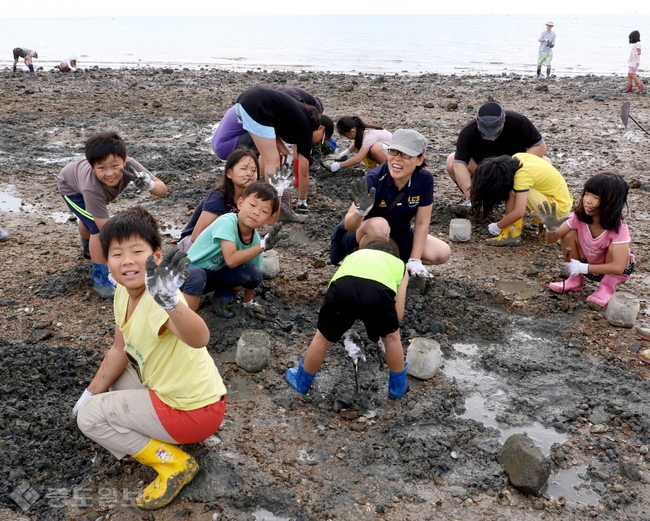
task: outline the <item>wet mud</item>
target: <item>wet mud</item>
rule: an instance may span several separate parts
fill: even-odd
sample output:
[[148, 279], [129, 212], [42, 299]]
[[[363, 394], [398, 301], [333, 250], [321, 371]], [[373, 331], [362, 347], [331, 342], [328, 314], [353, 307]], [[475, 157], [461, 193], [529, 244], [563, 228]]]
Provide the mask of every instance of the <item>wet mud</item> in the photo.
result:
[[[361, 169], [313, 173], [318, 185], [306, 224], [287, 224], [278, 245], [281, 276], [264, 282], [257, 296], [271, 322], [249, 319], [235, 301], [235, 319], [219, 319], [207, 303], [199, 309], [211, 331], [210, 350], [229, 390], [228, 409], [223, 427], [206, 442], [186, 447], [202, 465], [197, 477], [170, 506], [151, 514], [138, 510], [128, 499], [155, 476], [128, 457], [120, 461], [81, 435], [68, 416], [111, 343], [114, 325], [111, 303], [90, 293], [89, 263], [82, 258], [75, 223], [65, 218], [66, 208], [56, 190], [55, 176], [66, 163], [83, 153], [83, 141], [94, 132], [114, 128], [126, 139], [130, 154], [168, 183], [170, 196], [158, 199], [130, 188], [111, 207], [112, 213], [137, 203], [149, 209], [162, 223], [166, 249], [172, 246], [197, 203], [216, 182], [224, 166], [210, 151], [211, 130], [241, 91], [254, 85], [298, 85], [321, 98], [330, 117], [355, 114], [390, 129], [415, 128], [428, 137], [427, 162], [436, 179], [436, 199], [430, 233], [445, 240], [460, 194], [443, 172], [445, 158], [454, 148], [456, 134], [482, 103], [492, 98], [531, 117], [544, 136], [552, 159], [577, 197], [585, 180], [596, 171], [613, 170], [646, 185], [650, 142], [639, 129], [624, 129], [617, 114], [623, 101], [630, 100], [636, 119], [650, 124], [648, 95], [624, 95], [624, 78], [581, 77], [540, 80], [519, 76], [490, 77], [341, 75], [269, 72], [236, 73], [213, 70], [97, 70], [68, 75], [45, 72], [31, 75], [0, 71], [0, 192], [0, 225], [13, 235], [0, 246], [0, 456], [0, 519], [197, 519], [250, 520], [271, 516], [295, 520], [358, 519], [512, 519], [648, 519], [649, 368], [637, 362], [636, 351], [650, 346], [628, 329], [609, 327], [602, 310], [590, 310], [584, 301], [593, 284], [580, 294], [554, 295], [544, 286], [558, 277], [559, 250], [534, 237], [532, 224], [526, 225], [522, 247], [504, 250], [484, 245], [488, 222], [474, 223], [469, 243], [452, 243], [452, 260], [435, 269], [423, 292], [409, 289], [402, 332], [405, 349], [412, 337], [429, 337], [442, 344], [442, 370], [429, 381], [410, 379], [411, 389], [402, 400], [387, 399], [388, 370], [380, 368], [373, 346], [358, 327], [368, 352], [359, 372], [360, 393], [355, 392], [353, 366], [340, 343], [332, 346], [309, 394], [300, 396], [284, 382], [284, 371], [299, 362], [315, 330], [318, 308], [335, 267], [329, 264], [329, 235], [349, 207], [348, 184], [364, 173]], [[526, 431], [550, 458], [553, 474], [542, 496], [527, 496], [512, 488], [495, 458], [507, 434]], [[638, 268], [624, 288], [641, 299], [640, 324], [647, 320], [649, 221], [647, 191], [632, 188], [628, 216]], [[235, 365], [236, 342], [244, 329], [265, 329], [274, 341], [269, 367], [251, 375]]]

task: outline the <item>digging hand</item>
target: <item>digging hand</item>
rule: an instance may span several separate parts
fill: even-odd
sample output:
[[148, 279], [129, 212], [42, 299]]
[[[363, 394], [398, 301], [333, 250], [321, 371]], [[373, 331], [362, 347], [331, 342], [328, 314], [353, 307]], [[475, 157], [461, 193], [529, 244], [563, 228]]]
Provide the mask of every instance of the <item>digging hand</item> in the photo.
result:
[[122, 174], [130, 181], [133, 182], [136, 188], [143, 191], [151, 191], [154, 187], [154, 182], [150, 175], [146, 172], [137, 172], [134, 167], [132, 163], [126, 162], [126, 168], [121, 169]]
[[549, 206], [548, 202], [544, 200], [543, 204], [538, 204], [539, 213], [531, 212], [531, 215], [539, 219], [547, 232], [552, 233], [556, 232], [559, 227], [569, 218], [568, 216], [559, 218], [556, 211], [556, 203], [554, 202]]
[[178, 303], [178, 290], [189, 276], [189, 272], [186, 269], [190, 263], [186, 253], [177, 248], [173, 248], [165, 254], [159, 266], [157, 268], [153, 255], [148, 256], [146, 263], [146, 269], [145, 284], [148, 292], [159, 306], [166, 310], [173, 310]]
[[268, 172], [269, 180], [270, 184], [276, 188], [279, 197], [283, 197], [282, 196], [285, 190], [289, 185], [289, 179], [292, 177], [293, 173], [290, 165], [285, 164], [276, 168], [275, 174]]
[[572, 259], [568, 262], [561, 263], [560, 273], [564, 277], [574, 276], [588, 273], [588, 264], [583, 263], [576, 259]]
[[345, 149], [344, 151], [339, 154], [336, 158], [337, 161], [342, 161], [346, 159], [351, 153], [352, 152], [348, 149]]
[[371, 211], [374, 205], [376, 189], [372, 187], [369, 192], [366, 177], [352, 181], [350, 192], [350, 195], [356, 208], [356, 215], [364, 217]]
[[492, 223], [488, 226], [488, 230], [489, 232], [492, 236], [498, 236], [501, 234], [502, 230], [503, 229], [499, 228], [498, 223]]
[[263, 239], [260, 242], [260, 247], [263, 252], [272, 249], [275, 244], [279, 241], [279, 232], [283, 226], [283, 222], [277, 222], [273, 227], [271, 231], [265, 235]]
[[71, 418], [73, 419], [77, 417], [78, 411], [82, 403], [89, 398], [95, 395], [95, 394], [91, 392], [86, 389], [76, 403], [71, 412]]
[[421, 259], [411, 258], [407, 261], [406, 267], [411, 276], [422, 277], [427, 278], [432, 276], [431, 274], [425, 267], [422, 263]]
[[335, 173], [341, 169], [341, 163], [339, 162], [335, 162], [330, 165], [330, 171], [333, 173]]

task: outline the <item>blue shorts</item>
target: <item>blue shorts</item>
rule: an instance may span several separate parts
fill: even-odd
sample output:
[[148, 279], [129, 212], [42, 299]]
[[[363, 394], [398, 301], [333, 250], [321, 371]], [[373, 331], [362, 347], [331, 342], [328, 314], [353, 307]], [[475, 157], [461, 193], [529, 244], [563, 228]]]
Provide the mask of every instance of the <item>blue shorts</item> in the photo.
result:
[[244, 129], [254, 135], [262, 138], [275, 139], [276, 137], [275, 129], [272, 127], [262, 125], [253, 119], [245, 110], [241, 104], [237, 103], [235, 106], [236, 113], [239, 120], [243, 125]]
[[180, 289], [184, 294], [195, 296], [199, 296], [216, 291], [231, 290], [240, 286], [245, 289], [255, 289], [262, 283], [263, 277], [262, 271], [257, 267], [247, 263], [231, 268], [225, 267], [217, 271], [204, 269], [190, 264], [187, 269], [190, 275]]
[[85, 208], [85, 203], [82, 194], [74, 194], [70, 195], [61, 195], [69, 208], [77, 218], [81, 221], [89, 233], [93, 235], [100, 233], [100, 229], [96, 226], [94, 218]]

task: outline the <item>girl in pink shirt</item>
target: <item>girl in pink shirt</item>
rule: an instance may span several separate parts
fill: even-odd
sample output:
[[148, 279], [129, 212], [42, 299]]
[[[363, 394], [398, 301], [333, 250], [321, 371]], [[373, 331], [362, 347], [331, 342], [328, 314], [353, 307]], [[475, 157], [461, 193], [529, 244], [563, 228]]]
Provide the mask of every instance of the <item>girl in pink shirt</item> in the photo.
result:
[[[553, 211], [544, 213], [542, 221], [547, 229], [547, 241], [550, 245], [560, 239], [563, 253], [567, 261], [562, 265], [562, 274], [569, 277], [563, 282], [550, 283], [548, 288], [558, 293], [583, 290], [584, 277], [599, 283], [599, 288], [586, 299], [601, 306], [606, 306], [618, 285], [626, 281], [634, 269], [635, 265], [634, 257], [630, 252], [630, 233], [622, 215], [624, 207], [627, 203], [628, 185], [620, 175], [608, 173], [600, 173], [590, 178], [585, 184], [581, 198], [575, 211], [565, 222], [555, 216]], [[549, 216], [556, 221], [549, 220]]]
[[637, 75], [640, 62], [641, 47], [639, 31], [633, 31], [629, 36], [629, 42], [632, 46], [628, 62], [628, 77], [627, 92], [633, 92], [633, 85], [636, 84], [637, 88], [636, 92], [638, 93], [642, 91], [644, 86], [644, 82], [640, 81]]

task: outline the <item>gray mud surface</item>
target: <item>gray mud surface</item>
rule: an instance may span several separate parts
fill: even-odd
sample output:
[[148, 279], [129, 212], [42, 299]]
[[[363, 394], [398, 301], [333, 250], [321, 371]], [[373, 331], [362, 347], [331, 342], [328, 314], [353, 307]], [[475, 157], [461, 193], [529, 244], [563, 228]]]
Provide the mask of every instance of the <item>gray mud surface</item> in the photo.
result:
[[[577, 197], [588, 176], [610, 169], [638, 182], [630, 192], [628, 217], [638, 268], [624, 288], [641, 298], [640, 324], [647, 320], [650, 216], [647, 190], [650, 141], [638, 128], [623, 129], [618, 115], [622, 101], [631, 100], [634, 118], [650, 126], [648, 95], [625, 95], [623, 78], [582, 77], [541, 80], [519, 76], [391, 76], [172, 70], [91, 70], [65, 75], [46, 72], [13, 75], [6, 69], [0, 75], [0, 223], [12, 236], [0, 246], [0, 519], [133, 520], [212, 519], [261, 520], [260, 508], [281, 517], [305, 520], [357, 519], [426, 520], [649, 519], [649, 368], [637, 361], [636, 351], [650, 346], [630, 330], [610, 327], [599, 310], [589, 310], [584, 301], [593, 284], [580, 294], [554, 295], [544, 286], [558, 277], [559, 250], [534, 237], [529, 223], [521, 248], [503, 250], [484, 245], [488, 222], [474, 223], [471, 242], [453, 244], [450, 263], [435, 268], [423, 294], [410, 290], [402, 330], [405, 347], [413, 336], [437, 339], [443, 350], [443, 370], [428, 382], [411, 378], [411, 389], [402, 400], [387, 399], [387, 375], [370, 349], [360, 371], [360, 392], [355, 395], [353, 367], [340, 343], [331, 348], [309, 394], [300, 395], [289, 388], [282, 376], [303, 354], [313, 334], [322, 297], [335, 268], [328, 263], [329, 235], [349, 206], [348, 187], [364, 170], [317, 171], [318, 192], [310, 200], [311, 216], [304, 225], [288, 224], [278, 245], [282, 275], [263, 284], [259, 297], [271, 322], [248, 319], [237, 304], [235, 319], [220, 320], [207, 305], [199, 310], [211, 329], [210, 348], [229, 391], [226, 419], [216, 438], [186, 448], [201, 464], [201, 472], [171, 505], [150, 515], [129, 505], [124, 497], [152, 479], [154, 473], [128, 458], [119, 461], [80, 434], [68, 415], [110, 345], [114, 326], [111, 303], [90, 293], [90, 263], [82, 258], [76, 227], [56, 189], [55, 177], [66, 163], [83, 153], [83, 141], [95, 131], [115, 129], [125, 138], [131, 155], [168, 183], [170, 196], [160, 199], [128, 189], [111, 207], [113, 212], [139, 203], [159, 218], [169, 249], [197, 203], [221, 175], [223, 164], [210, 151], [211, 130], [243, 89], [256, 85], [299, 85], [321, 98], [330, 117], [355, 114], [389, 129], [415, 128], [429, 138], [427, 161], [436, 178], [436, 200], [430, 233], [447, 241], [449, 221], [460, 194], [443, 172], [445, 157], [454, 150], [456, 134], [482, 103], [492, 98], [531, 117], [544, 136], [552, 159]], [[545, 436], [553, 473], [547, 492], [529, 497], [512, 488], [496, 458], [504, 433], [518, 429]], [[244, 329], [265, 329], [273, 339], [271, 362], [261, 373], [248, 374], [234, 364], [236, 342]], [[25, 482], [35, 496], [23, 510], [10, 496]]]

